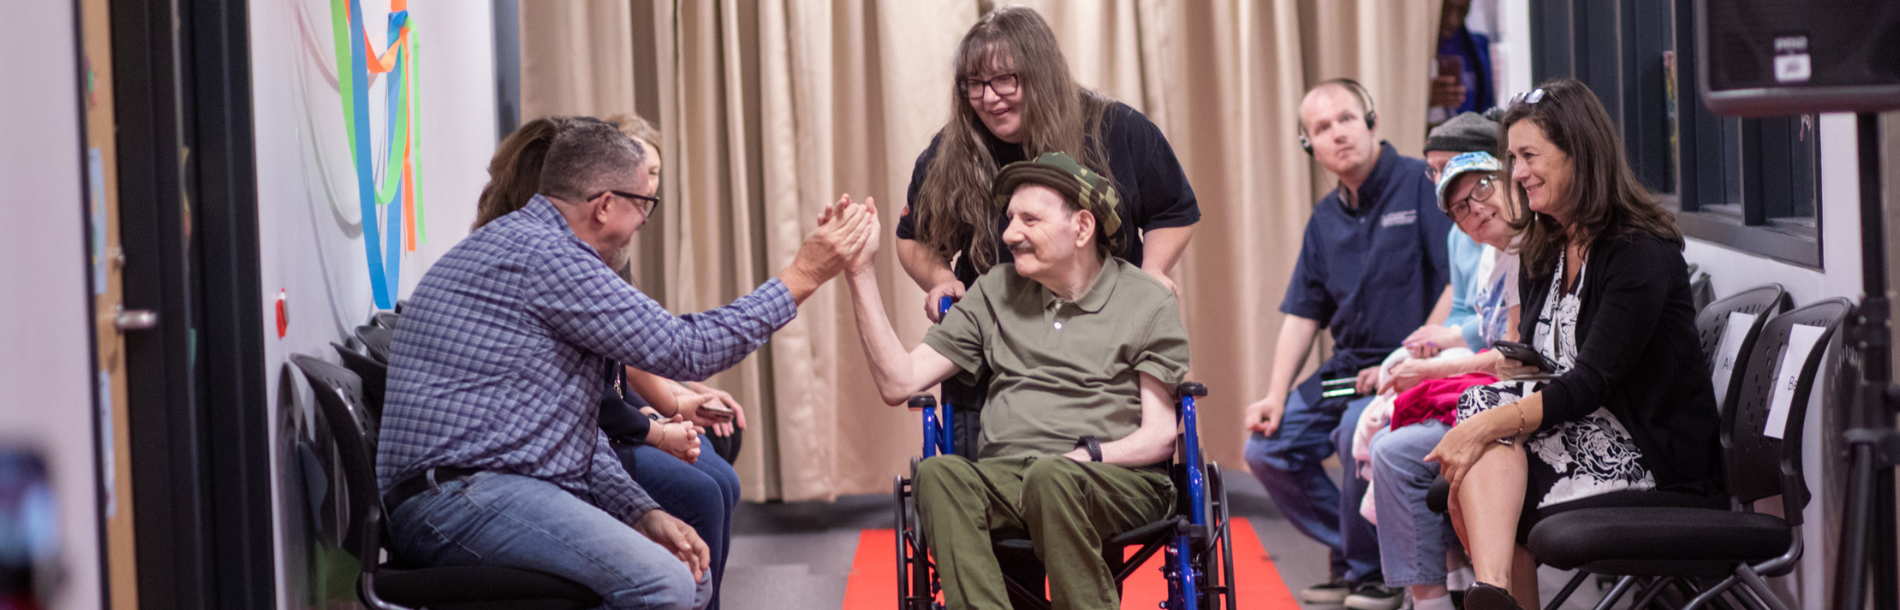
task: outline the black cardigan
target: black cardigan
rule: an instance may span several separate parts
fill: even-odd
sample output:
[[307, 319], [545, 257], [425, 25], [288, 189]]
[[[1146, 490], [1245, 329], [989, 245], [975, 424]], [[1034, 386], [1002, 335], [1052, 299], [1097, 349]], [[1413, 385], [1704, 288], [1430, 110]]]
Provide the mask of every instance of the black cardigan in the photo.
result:
[[[1572, 369], [1543, 387], [1543, 419], [1539, 431], [1580, 419], [1601, 406], [1612, 412], [1631, 434], [1659, 489], [1710, 494], [1721, 489], [1718, 429], [1719, 419], [1706, 359], [1700, 348], [1686, 264], [1678, 244], [1645, 233], [1599, 237], [1588, 252], [1576, 329], [1578, 352]], [[1519, 278], [1523, 312], [1519, 336], [1532, 337], [1549, 292], [1553, 270], [1524, 269]]]

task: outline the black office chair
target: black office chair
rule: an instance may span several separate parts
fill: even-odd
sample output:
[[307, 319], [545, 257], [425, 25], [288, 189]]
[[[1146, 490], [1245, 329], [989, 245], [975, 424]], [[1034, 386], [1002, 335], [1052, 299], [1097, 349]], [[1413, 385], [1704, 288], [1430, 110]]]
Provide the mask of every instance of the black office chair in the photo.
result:
[[[1712, 372], [1722, 364], [1720, 360], [1728, 355], [1716, 353], [1726, 332], [1732, 314], [1740, 312], [1757, 316], [1733, 354], [1739, 360], [1731, 365], [1737, 372], [1746, 364], [1739, 359], [1751, 352], [1751, 348], [1770, 317], [1785, 312], [1792, 307], [1792, 302], [1781, 285], [1772, 283], [1755, 287], [1709, 304], [1701, 309], [1696, 318], [1696, 326], [1701, 347]], [[1723, 389], [1724, 404], [1718, 404], [1718, 409], [1724, 412], [1737, 394], [1742, 380], [1742, 375], [1731, 375], [1728, 387]]]
[[374, 610], [577, 610], [599, 607], [601, 597], [583, 585], [555, 575], [532, 570], [489, 566], [472, 566], [409, 568], [396, 561], [381, 563], [385, 523], [374, 468], [375, 427], [363, 417], [363, 395], [359, 378], [348, 370], [307, 355], [295, 354], [290, 358], [311, 385], [318, 402], [317, 417], [333, 439], [343, 475], [343, 488], [335, 491], [345, 503], [349, 520], [343, 547], [362, 562], [356, 589], [362, 602]]
[[391, 311], [379, 311], [371, 315], [370, 325], [387, 329], [394, 330], [400, 317], [398, 313]]
[[372, 358], [381, 363], [388, 365], [391, 345], [393, 338], [393, 329], [367, 325], [362, 325], [355, 328], [355, 336], [358, 341], [363, 344]]
[[363, 404], [372, 422], [379, 422], [382, 416], [387, 383], [388, 366], [368, 355], [344, 345], [332, 342], [332, 346], [341, 359], [344, 367], [357, 375], [361, 382], [365, 400]]
[[[1643, 608], [1673, 585], [1696, 593], [1684, 610], [1699, 608], [1741, 584], [1759, 600], [1743, 600], [1746, 605], [1782, 610], [1787, 608], [1762, 579], [1790, 573], [1803, 553], [1802, 512], [1810, 497], [1802, 471], [1802, 438], [1805, 409], [1831, 336], [1853, 304], [1836, 297], [1769, 319], [1749, 354], [1737, 397], [1723, 414], [1721, 442], [1727, 465], [1726, 483], [1741, 507], [1740, 511], [1671, 507], [1582, 509], [1548, 517], [1531, 530], [1528, 547], [1541, 563], [1563, 569], [1622, 576], [1600, 607], [1608, 607], [1629, 590], [1637, 577], [1654, 578], [1631, 607]], [[1794, 388], [1788, 388], [1785, 428], [1777, 439], [1766, 430], [1774, 396], [1778, 370], [1796, 324], [1823, 328], [1814, 348], [1801, 363]], [[1780, 495], [1784, 517], [1752, 512], [1755, 501]], [[1562, 604], [1581, 577], [1563, 590], [1551, 607]], [[1721, 580], [1703, 589], [1699, 579]]]

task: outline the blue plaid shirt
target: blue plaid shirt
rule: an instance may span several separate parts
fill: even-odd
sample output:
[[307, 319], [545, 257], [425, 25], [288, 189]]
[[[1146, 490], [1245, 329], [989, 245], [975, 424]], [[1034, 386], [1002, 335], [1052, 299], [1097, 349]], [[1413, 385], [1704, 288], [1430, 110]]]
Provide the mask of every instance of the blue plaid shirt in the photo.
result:
[[386, 491], [407, 476], [434, 467], [463, 467], [525, 475], [552, 482], [631, 524], [657, 505], [629, 476], [597, 424], [598, 399], [611, 360], [672, 379], [699, 380], [737, 364], [797, 314], [788, 289], [776, 278], [731, 304], [715, 310], [677, 317], [615, 275], [589, 245], [577, 238], [552, 202], [538, 195], [524, 208], [486, 225], [452, 248], [426, 273], [408, 301], [394, 337], [377, 461], [380, 488]]

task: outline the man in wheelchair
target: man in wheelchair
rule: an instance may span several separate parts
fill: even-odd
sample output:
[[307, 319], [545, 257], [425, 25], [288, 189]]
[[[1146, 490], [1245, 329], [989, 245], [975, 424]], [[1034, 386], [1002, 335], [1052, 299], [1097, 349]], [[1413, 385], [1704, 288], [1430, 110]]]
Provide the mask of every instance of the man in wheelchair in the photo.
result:
[[871, 263], [876, 241], [853, 261], [848, 278], [861, 339], [882, 399], [893, 406], [957, 374], [973, 376], [985, 367], [994, 373], [983, 412], [979, 460], [945, 454], [921, 462], [914, 483], [921, 526], [934, 556], [949, 608], [1005, 608], [1011, 606], [991, 538], [1028, 536], [1047, 570], [1053, 608], [1119, 608], [1118, 591], [1100, 550], [1104, 539], [1169, 516], [1177, 497], [1166, 470], [1176, 440], [1172, 390], [1188, 369], [1189, 349], [1173, 292], [1133, 265], [1109, 255], [1122, 237], [1115, 208], [1120, 198], [1112, 184], [1063, 153], [1046, 153], [1032, 160], [1009, 164], [997, 175], [992, 195], [1007, 206], [1009, 224], [1002, 238], [1016, 261], [996, 266], [980, 278], [913, 351], [906, 352], [887, 319]]

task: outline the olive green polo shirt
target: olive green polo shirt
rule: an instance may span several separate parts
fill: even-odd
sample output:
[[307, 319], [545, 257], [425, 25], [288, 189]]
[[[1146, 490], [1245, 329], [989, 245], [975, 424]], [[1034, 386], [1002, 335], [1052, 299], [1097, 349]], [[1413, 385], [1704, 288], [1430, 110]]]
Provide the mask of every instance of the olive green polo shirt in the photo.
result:
[[1078, 438], [1091, 434], [1106, 443], [1132, 434], [1141, 424], [1139, 372], [1149, 373], [1172, 390], [1188, 369], [1189, 351], [1175, 296], [1159, 282], [1128, 262], [1111, 257], [1085, 294], [1075, 302], [1060, 301], [1049, 288], [1016, 273], [1013, 264], [999, 264], [978, 279], [963, 297], [922, 340], [973, 378], [985, 366], [994, 373], [982, 417], [982, 458], [1058, 454], [1072, 450]]

